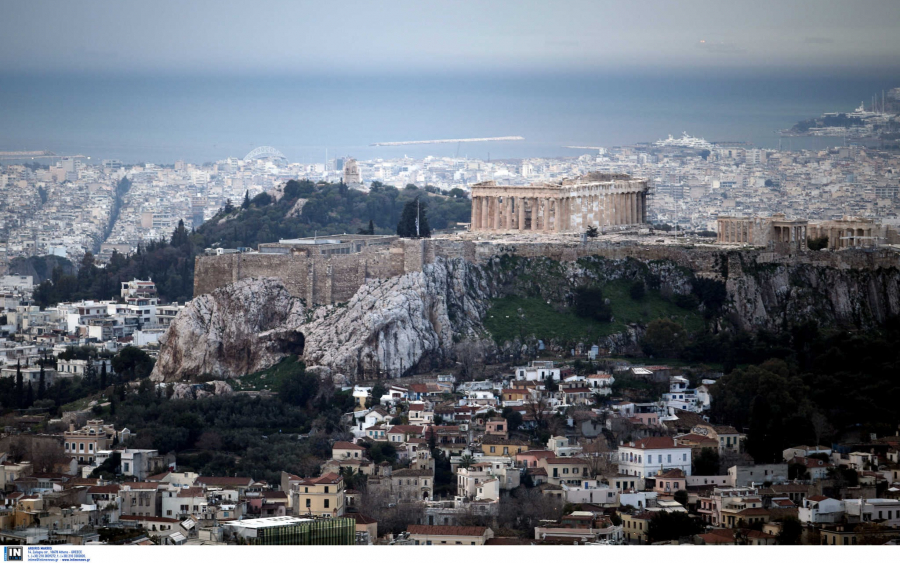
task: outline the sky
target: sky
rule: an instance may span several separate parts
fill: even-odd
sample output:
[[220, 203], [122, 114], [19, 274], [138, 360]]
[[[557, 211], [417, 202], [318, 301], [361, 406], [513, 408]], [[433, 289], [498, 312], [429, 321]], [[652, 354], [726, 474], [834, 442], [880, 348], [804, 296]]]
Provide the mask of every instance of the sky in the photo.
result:
[[900, 68], [900, 0], [823, 0], [685, 1], [515, 0], [315, 1], [217, 0], [213, 1], [155, 0], [149, 3], [117, 0], [3, 0], [0, 10], [0, 72], [54, 73], [355, 74], [385, 74], [415, 72], [575, 72], [683, 70], [875, 71]]

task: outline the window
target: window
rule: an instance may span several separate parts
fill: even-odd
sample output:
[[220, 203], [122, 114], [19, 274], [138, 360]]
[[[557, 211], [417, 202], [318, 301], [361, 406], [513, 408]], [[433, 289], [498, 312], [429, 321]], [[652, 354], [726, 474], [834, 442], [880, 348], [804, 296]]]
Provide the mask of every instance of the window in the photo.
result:
[[307, 498], [305, 502], [307, 508], [310, 508], [311, 506], [311, 499]]
[[329, 508], [330, 506], [330, 499], [324, 499], [324, 508]]
[[492, 446], [490, 448], [490, 453], [495, 453], [495, 448], [496, 447]]
[[84, 452], [84, 443], [79, 443], [79, 450], [80, 452]]
[[667, 459], [668, 462], [671, 463], [671, 454], [668, 454]]
[[324, 491], [326, 494], [329, 493], [329, 488], [330, 487], [326, 486], [324, 487]]

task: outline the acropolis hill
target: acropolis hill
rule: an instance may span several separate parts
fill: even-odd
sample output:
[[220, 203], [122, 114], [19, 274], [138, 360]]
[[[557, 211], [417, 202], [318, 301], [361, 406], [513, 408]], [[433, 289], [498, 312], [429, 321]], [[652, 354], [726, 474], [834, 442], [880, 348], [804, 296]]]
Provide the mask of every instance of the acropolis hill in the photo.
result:
[[[337, 235], [260, 244], [256, 252], [229, 252], [196, 258], [194, 299], [166, 333], [154, 373], [157, 379], [175, 379], [199, 375], [237, 376], [268, 367], [288, 355], [300, 355], [308, 365], [352, 379], [403, 375], [418, 369], [439, 368], [455, 361], [457, 343], [476, 339], [488, 354], [534, 347], [541, 335], [522, 332], [510, 342], [494, 339], [484, 324], [494, 302], [505, 297], [538, 298], [563, 314], [578, 286], [639, 281], [663, 295], [687, 297], [705, 284], [721, 284], [725, 304], [717, 305], [712, 322], [745, 330], [781, 330], [812, 319], [821, 327], [857, 329], [875, 326], [900, 313], [900, 257], [897, 233], [870, 220], [849, 218], [818, 224], [777, 215], [766, 218], [721, 217], [716, 238], [659, 232], [644, 224], [646, 181], [617, 175], [583, 177], [576, 181], [522, 188], [480, 184], [474, 187], [473, 220], [468, 231], [419, 240], [393, 236]], [[612, 353], [633, 353], [650, 317], [617, 324], [619, 332], [586, 342], [558, 342], [544, 338], [545, 344], [560, 350], [595, 344]], [[807, 237], [828, 236], [826, 250], [808, 250]]]

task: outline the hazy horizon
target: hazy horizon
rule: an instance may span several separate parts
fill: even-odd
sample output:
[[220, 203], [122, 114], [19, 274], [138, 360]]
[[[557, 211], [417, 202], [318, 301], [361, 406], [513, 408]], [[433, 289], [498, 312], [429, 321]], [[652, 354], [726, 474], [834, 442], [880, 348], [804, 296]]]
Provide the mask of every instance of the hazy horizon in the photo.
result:
[[848, 72], [897, 67], [900, 38], [896, 31], [900, 7], [894, 0], [806, 2], [769, 0], [735, 3], [696, 0], [676, 3], [652, 0], [639, 4], [577, 0], [550, 3], [530, 1], [454, 2], [397, 1], [382, 5], [359, 0], [327, 3], [274, 1], [251, 3], [228, 0], [185, 3], [167, 0], [142, 5], [105, 0], [60, 3], [50, 0], [4, 1], [4, 17], [0, 22], [0, 71], [62, 73], [72, 72], [279, 73], [485, 72], [606, 72], [618, 70], [815, 70], [842, 69]]

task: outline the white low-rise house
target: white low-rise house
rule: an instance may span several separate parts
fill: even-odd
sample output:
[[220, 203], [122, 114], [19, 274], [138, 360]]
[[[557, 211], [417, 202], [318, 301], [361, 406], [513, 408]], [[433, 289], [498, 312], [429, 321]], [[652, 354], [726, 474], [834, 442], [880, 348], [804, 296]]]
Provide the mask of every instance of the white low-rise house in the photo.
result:
[[715, 382], [715, 380], [704, 379], [696, 390], [696, 398], [702, 410], [705, 411], [709, 410], [711, 405], [711, 397], [710, 388]]
[[410, 424], [432, 424], [434, 421], [434, 412], [431, 403], [426, 403], [422, 401], [417, 401], [409, 403], [409, 420]]
[[597, 480], [590, 480], [586, 479], [577, 485], [564, 483], [560, 484], [565, 494], [566, 501], [573, 504], [588, 503], [596, 504], [602, 506], [619, 506], [619, 491]]
[[703, 412], [703, 406], [698, 398], [696, 390], [689, 388], [689, 381], [684, 376], [672, 376], [670, 379], [670, 388], [668, 393], [664, 393], [663, 398], [670, 415], [677, 411], [686, 411], [698, 413]]
[[[23, 378], [23, 382], [26, 388], [31, 385], [35, 394], [40, 384], [41, 376], [41, 368], [37, 366], [31, 366], [23, 365], [18, 368]], [[57, 372], [51, 368], [44, 368], [43, 373], [44, 385], [47, 387], [51, 386], [57, 377]], [[16, 379], [17, 375], [17, 365], [12, 365], [0, 369], [0, 377]]]
[[876, 499], [846, 499], [843, 501], [844, 505], [844, 510], [847, 516], [848, 520], [860, 522], [877, 522], [890, 527], [896, 527], [900, 526], [900, 499], [874, 498]]
[[473, 390], [468, 393], [465, 398], [460, 401], [461, 406], [496, 406], [499, 404], [498, 397], [494, 394], [493, 390]]
[[613, 375], [606, 373], [599, 373], [588, 376], [585, 380], [587, 385], [591, 389], [593, 393], [606, 396], [612, 394], [612, 386], [615, 382], [615, 379]]
[[656, 475], [659, 470], [676, 469], [681, 469], [687, 477], [691, 475], [691, 447], [684, 445], [679, 445], [675, 439], [670, 437], [650, 437], [621, 445], [618, 449], [618, 458], [619, 470], [621, 474], [643, 477]]
[[569, 439], [563, 436], [553, 436], [548, 440], [547, 449], [554, 452], [557, 457], [567, 457], [581, 454], [583, 450], [583, 447], [579, 445], [571, 445]]
[[409, 393], [408, 389], [400, 386], [392, 385], [380, 399], [381, 404], [386, 405], [390, 405], [407, 400], [409, 397]]
[[814, 454], [824, 454], [828, 456], [832, 456], [832, 449], [824, 446], [815, 446], [799, 445], [783, 450], [783, 458], [785, 461], [789, 461], [796, 457], [808, 457]]
[[657, 501], [657, 493], [654, 491], [634, 491], [632, 492], [620, 492], [619, 497], [619, 502], [620, 506], [631, 506], [641, 510], [645, 509], [649, 506], [655, 506]]
[[357, 403], [360, 407], [365, 408], [367, 400], [371, 397], [372, 387], [365, 387], [357, 385], [353, 387], [352, 395]]
[[549, 379], [560, 380], [560, 368], [554, 366], [554, 362], [550, 361], [532, 361], [526, 366], [515, 367], [515, 376], [517, 380], [532, 381], [544, 381]]
[[[489, 480], [496, 480], [498, 490], [511, 490], [516, 488], [520, 485], [521, 471], [515, 466], [512, 458], [498, 460], [490, 458], [495, 461], [480, 461], [471, 465], [467, 468], [459, 467], [456, 472], [457, 478], [457, 496], [480, 500], [489, 499], [493, 497], [484, 497], [478, 498], [478, 487]], [[492, 484], [486, 491], [494, 490]]]
[[731, 481], [731, 487], [745, 487], [768, 482], [775, 483], [785, 483], [788, 479], [788, 466], [785, 462], [781, 464], [766, 464], [744, 465], [736, 465], [729, 468], [727, 472]]
[[74, 359], [72, 360], [57, 360], [57, 370], [60, 377], [84, 377], [88, 369], [89, 365], [93, 367], [95, 376], [98, 377], [104, 365], [110, 377], [114, 374], [112, 368], [110, 359], [94, 359], [90, 361]]
[[801, 523], [811, 525], [832, 524], [840, 522], [844, 515], [844, 506], [842, 501], [819, 495], [805, 498], [802, 502], [802, 506], [798, 510], [798, 517]]

